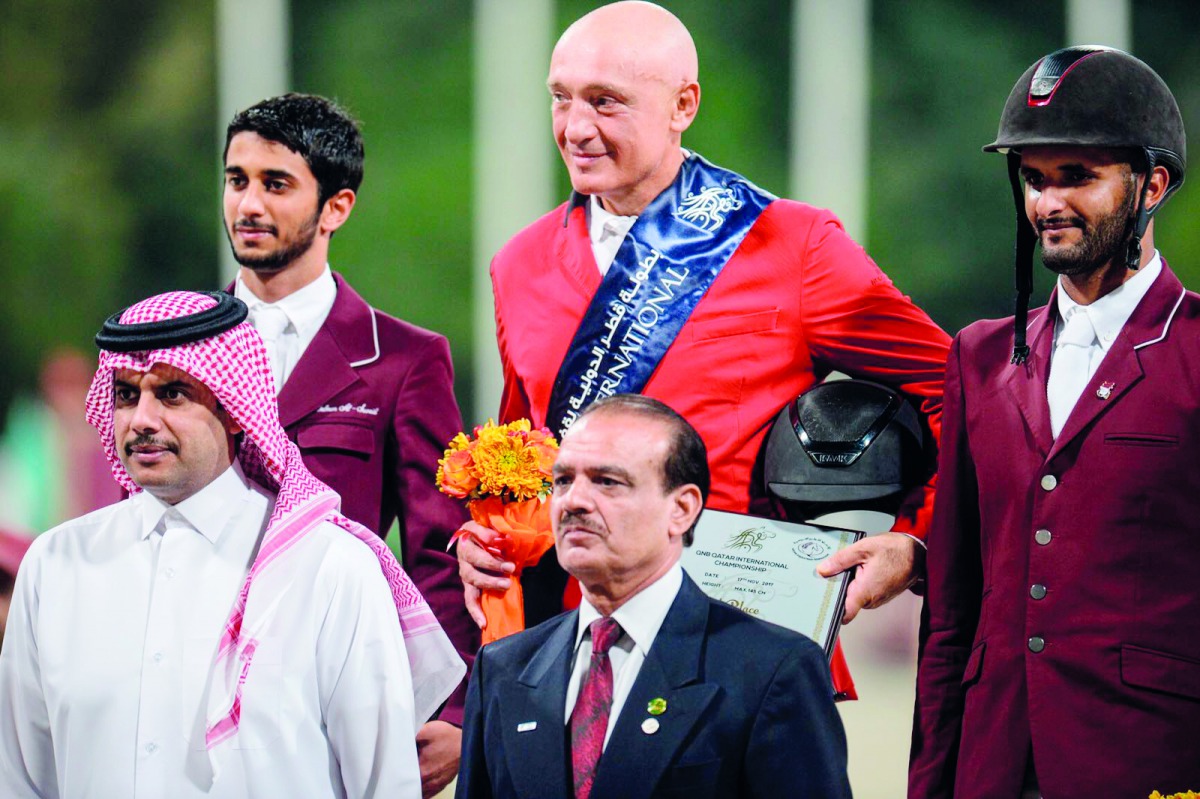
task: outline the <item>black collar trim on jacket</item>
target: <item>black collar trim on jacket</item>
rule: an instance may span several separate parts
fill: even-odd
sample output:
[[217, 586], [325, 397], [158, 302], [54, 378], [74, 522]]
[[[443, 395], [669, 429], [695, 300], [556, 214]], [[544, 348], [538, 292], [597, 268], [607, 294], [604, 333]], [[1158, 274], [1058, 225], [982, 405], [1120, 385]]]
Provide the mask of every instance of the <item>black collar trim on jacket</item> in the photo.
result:
[[572, 191], [564, 215], [562, 225], [563, 229], [567, 227], [570, 216], [574, 209], [586, 206], [590, 199], [590, 195], [583, 194], [576, 191]]

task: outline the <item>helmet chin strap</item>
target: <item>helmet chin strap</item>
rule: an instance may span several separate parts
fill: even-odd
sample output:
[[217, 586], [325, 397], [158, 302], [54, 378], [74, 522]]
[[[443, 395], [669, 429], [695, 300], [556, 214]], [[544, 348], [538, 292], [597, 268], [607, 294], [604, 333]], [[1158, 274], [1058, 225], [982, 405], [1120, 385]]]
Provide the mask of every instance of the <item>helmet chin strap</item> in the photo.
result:
[[1147, 148], [1143, 150], [1146, 160], [1146, 178], [1138, 195], [1138, 201], [1136, 210], [1134, 214], [1135, 224], [1128, 246], [1126, 258], [1126, 267], [1130, 270], [1136, 271], [1141, 267], [1142, 249], [1141, 240], [1144, 235], [1153, 213], [1162, 205], [1161, 201], [1154, 209], [1148, 209], [1146, 205], [1146, 197], [1150, 188], [1150, 179], [1156, 165], [1156, 155], [1151, 149]]
[[1034, 250], [1037, 240], [1036, 232], [1026, 216], [1024, 204], [1024, 196], [1019, 173], [1021, 157], [1018, 152], [1011, 150], [1007, 153], [1007, 164], [1016, 212], [1015, 277], [1016, 295], [1014, 305], [1014, 345], [1011, 363], [1015, 365], [1024, 364], [1030, 351], [1026, 341], [1028, 306], [1033, 287], [1032, 264]]
[[[1026, 335], [1028, 307], [1033, 285], [1032, 263], [1038, 235], [1025, 214], [1024, 199], [1019, 170], [1021, 159], [1019, 151], [1009, 149], [1006, 157], [1016, 214], [1015, 277], [1016, 296], [1014, 306], [1014, 345], [1010, 363], [1017, 365], [1024, 364], [1030, 353]], [[1133, 216], [1133, 228], [1126, 252], [1126, 267], [1131, 270], [1140, 269], [1142, 254], [1142, 240], [1152, 216], [1165, 203], [1166, 195], [1153, 208], [1147, 207], [1146, 199], [1150, 189], [1150, 178], [1158, 162], [1157, 154], [1152, 148], [1145, 148], [1146, 178], [1138, 195], [1137, 206]], [[1168, 188], [1167, 197], [1179, 185], [1176, 181]]]

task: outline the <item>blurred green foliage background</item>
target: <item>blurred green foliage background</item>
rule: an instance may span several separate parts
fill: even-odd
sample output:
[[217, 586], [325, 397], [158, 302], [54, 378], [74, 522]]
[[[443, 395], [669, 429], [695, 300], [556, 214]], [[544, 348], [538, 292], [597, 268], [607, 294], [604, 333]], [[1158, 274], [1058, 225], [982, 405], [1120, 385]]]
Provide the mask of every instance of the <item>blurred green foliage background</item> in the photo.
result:
[[[153, 292], [218, 286], [220, 159], [215, 113], [214, 12], [211, 2], [167, 3], [150, 0], [0, 0], [0, 352], [0, 417], [16, 392], [35, 390], [37, 367], [52, 349], [66, 344], [92, 353], [91, 338], [105, 315]], [[976, 318], [1011, 314], [1012, 208], [1002, 159], [979, 151], [994, 135], [1001, 105], [1017, 76], [1038, 56], [1065, 44], [1061, 4], [1016, 0], [876, 0], [872, 9], [872, 83], [868, 250], [898, 285], [952, 333]], [[366, 177], [352, 221], [338, 234], [330, 259], [374, 305], [450, 336], [464, 409], [471, 407], [470, 359], [495, 355], [472, 352], [470, 332], [472, 93], [472, 3], [468, 0], [345, 0], [336, 3], [296, 0], [292, 5], [293, 89], [336, 97], [361, 119], [367, 146]], [[700, 51], [703, 104], [684, 143], [780, 195], [788, 195], [787, 170], [790, 4], [773, 0], [667, 2], [692, 30]], [[1161, 73], [1177, 95], [1189, 128], [1200, 131], [1200, 57], [1193, 3], [1183, 0], [1133, 2], [1134, 51]], [[1200, 232], [1188, 224], [1200, 202], [1200, 191], [1184, 187], [1159, 218], [1157, 243], [1187, 284], [1200, 287]], [[559, 0], [559, 30], [597, 3]], [[1040, 273], [1037, 294], [1044, 297], [1052, 280]], [[555, 157], [547, 112], [545, 148]], [[560, 169], [559, 196], [569, 189]]]

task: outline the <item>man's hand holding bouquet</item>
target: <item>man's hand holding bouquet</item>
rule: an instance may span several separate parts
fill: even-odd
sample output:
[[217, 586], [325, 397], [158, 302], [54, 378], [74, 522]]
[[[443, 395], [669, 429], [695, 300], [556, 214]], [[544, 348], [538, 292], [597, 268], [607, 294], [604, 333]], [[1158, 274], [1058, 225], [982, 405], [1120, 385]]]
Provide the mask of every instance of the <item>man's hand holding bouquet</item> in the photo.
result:
[[522, 419], [506, 425], [498, 425], [491, 421], [474, 429], [471, 438], [462, 432], [452, 440], [439, 463], [436, 482], [443, 493], [466, 500], [473, 522], [498, 534], [486, 541], [467, 529], [460, 530], [455, 539], [469, 537], [493, 555], [514, 565], [510, 587], [502, 590], [484, 590], [479, 600], [486, 620], [481, 643], [493, 641], [524, 629], [523, 595], [519, 580], [523, 567], [534, 565], [553, 544], [548, 499], [552, 486], [552, 469], [559, 445], [547, 429], [534, 430], [528, 420]]

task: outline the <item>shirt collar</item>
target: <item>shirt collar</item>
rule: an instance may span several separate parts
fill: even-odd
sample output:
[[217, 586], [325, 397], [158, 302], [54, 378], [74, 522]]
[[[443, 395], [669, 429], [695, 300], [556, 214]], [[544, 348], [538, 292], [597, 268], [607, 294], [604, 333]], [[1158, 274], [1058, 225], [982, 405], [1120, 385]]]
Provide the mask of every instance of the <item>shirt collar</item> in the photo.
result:
[[167, 504], [143, 489], [130, 500], [138, 505], [139, 517], [139, 537], [145, 541], [163, 522], [170, 525], [187, 527], [197, 531], [214, 545], [234, 514], [239, 512], [242, 504], [253, 489], [240, 464], [235, 457], [233, 464], [206, 486], [190, 497], [174, 505]]
[[[677, 560], [660, 578], [636, 594], [619, 607], [611, 616], [620, 624], [624, 635], [628, 635], [645, 658], [682, 584], [683, 571]], [[580, 602], [575, 640], [575, 651], [577, 652], [584, 633], [593, 621], [602, 616], [584, 597]]]
[[[575, 209], [581, 207], [585, 208], [585, 213], [592, 204], [588, 201], [592, 200], [592, 196], [588, 195], [572, 190], [567, 203], [562, 223], [563, 229], [568, 226], [570, 215]], [[688, 160], [694, 154], [686, 148], [680, 147], [684, 160]], [[614, 217], [620, 219], [631, 218], [636, 220], [636, 217]], [[593, 243], [596, 241], [596, 237], [590, 236]]]
[[1057, 294], [1057, 303], [1061, 326], [1076, 313], [1083, 312], [1087, 314], [1096, 332], [1099, 345], [1104, 352], [1108, 350], [1161, 271], [1162, 263], [1160, 255], [1156, 250], [1150, 262], [1138, 270], [1119, 287], [1087, 306], [1080, 305], [1070, 298], [1062, 285], [1063, 278], [1059, 278], [1060, 283]]
[[336, 300], [337, 288], [328, 263], [318, 278], [274, 303], [268, 303], [257, 297], [243, 281], [240, 272], [236, 280], [234, 294], [237, 298], [243, 300], [252, 311], [259, 306], [271, 306], [282, 310], [297, 333], [303, 337], [308, 330], [318, 327], [324, 321]]
[[624, 216], [613, 214], [604, 209], [602, 203], [598, 197], [593, 195], [589, 204], [589, 238], [593, 244], [597, 244], [615, 236], [618, 241], [622, 241], [629, 230], [637, 220], [637, 216]]

